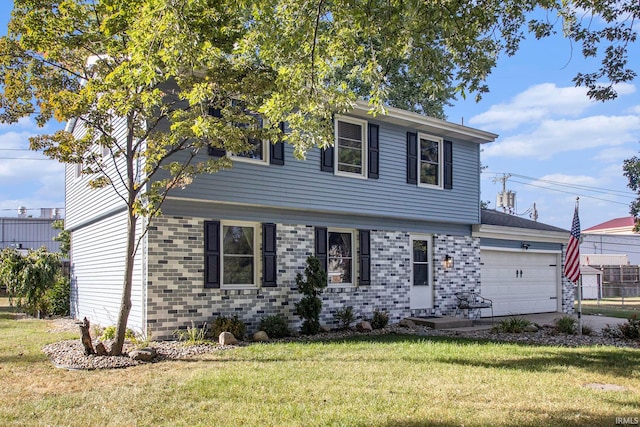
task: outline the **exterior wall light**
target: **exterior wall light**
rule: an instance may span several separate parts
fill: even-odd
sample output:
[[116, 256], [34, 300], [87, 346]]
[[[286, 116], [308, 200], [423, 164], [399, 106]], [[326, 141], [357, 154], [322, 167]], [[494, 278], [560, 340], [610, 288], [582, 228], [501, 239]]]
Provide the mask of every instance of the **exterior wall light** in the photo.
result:
[[442, 261], [443, 266], [445, 269], [449, 269], [453, 267], [454, 263], [453, 259], [449, 254], [445, 255], [443, 262]]

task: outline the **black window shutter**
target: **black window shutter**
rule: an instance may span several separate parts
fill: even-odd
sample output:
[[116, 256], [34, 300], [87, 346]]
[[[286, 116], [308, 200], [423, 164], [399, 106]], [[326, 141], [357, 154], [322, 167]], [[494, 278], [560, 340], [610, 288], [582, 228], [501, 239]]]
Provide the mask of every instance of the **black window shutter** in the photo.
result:
[[[284, 165], [285, 161], [285, 157], [284, 142], [280, 141], [270, 145], [270, 163], [273, 165]], [[284, 134], [284, 123], [280, 121], [279, 127], [281, 132]]]
[[324, 149], [321, 149], [321, 171], [325, 172], [329, 172], [334, 173], [334, 147], [328, 147]]
[[[208, 153], [210, 156], [221, 157], [225, 156], [226, 152], [223, 148], [215, 147], [209, 144], [208, 149]], [[211, 107], [209, 107], [208, 112], [209, 115], [217, 118], [221, 118], [222, 117], [221, 110], [222, 109]]]
[[220, 288], [220, 263], [221, 259], [220, 242], [220, 222], [216, 221], [205, 221], [204, 239], [205, 251], [205, 288]]
[[368, 170], [368, 177], [372, 179], [378, 179], [379, 177], [379, 129], [378, 125], [368, 124], [368, 155], [369, 159]]
[[360, 285], [371, 285], [371, 262], [370, 239], [370, 230], [359, 230], [360, 255], [359, 258], [359, 281]]
[[453, 185], [453, 167], [452, 142], [444, 140], [444, 189], [452, 189]]
[[407, 132], [407, 184], [417, 184], [418, 162], [418, 154], [417, 133]]
[[273, 287], [277, 286], [277, 274], [276, 251], [276, 224], [270, 223], [262, 223], [262, 240], [263, 262], [263, 287]]
[[315, 255], [324, 271], [327, 272], [327, 254], [328, 250], [327, 248], [328, 244], [327, 239], [327, 227], [315, 227]]

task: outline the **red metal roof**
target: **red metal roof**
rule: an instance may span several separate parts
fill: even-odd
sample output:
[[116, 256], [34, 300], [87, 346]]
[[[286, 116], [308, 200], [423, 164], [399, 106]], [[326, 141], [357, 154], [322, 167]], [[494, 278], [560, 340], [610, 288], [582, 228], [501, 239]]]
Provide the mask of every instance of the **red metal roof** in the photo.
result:
[[607, 229], [622, 228], [629, 227], [633, 228], [635, 224], [635, 220], [633, 216], [628, 217], [616, 218], [594, 226], [587, 229], [583, 230], [583, 232], [595, 231]]

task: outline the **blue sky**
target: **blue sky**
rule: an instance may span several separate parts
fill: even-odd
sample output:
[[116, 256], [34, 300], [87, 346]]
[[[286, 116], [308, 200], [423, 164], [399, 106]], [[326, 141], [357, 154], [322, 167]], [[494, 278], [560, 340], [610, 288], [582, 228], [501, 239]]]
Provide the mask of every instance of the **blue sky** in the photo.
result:
[[[456, 102], [445, 110], [449, 121], [500, 134], [496, 142], [484, 146], [481, 158], [486, 167], [481, 180], [482, 200], [489, 201], [492, 209], [496, 204], [496, 196], [503, 184], [493, 181], [505, 174], [512, 174], [505, 187], [516, 193], [516, 213], [528, 218], [528, 210], [536, 203], [539, 221], [569, 230], [576, 197], [580, 196], [580, 218], [583, 229], [614, 218], [628, 215], [628, 205], [635, 196], [626, 188], [627, 180], [622, 174], [622, 161], [638, 153], [640, 137], [640, 99], [637, 92], [638, 80], [618, 88], [619, 96], [617, 100], [604, 103], [588, 100], [585, 89], [573, 87], [572, 79], [578, 71], [591, 71], [577, 47], [560, 37], [541, 41], [526, 41], [514, 57], [501, 59], [498, 66], [489, 77], [490, 93], [485, 95], [480, 103], [475, 103], [472, 95], [466, 100]], [[16, 216], [18, 206], [27, 206], [31, 215], [38, 216], [41, 208], [64, 207], [64, 189], [63, 166], [37, 153], [27, 151], [29, 136], [61, 129], [64, 125], [53, 123], [40, 130], [31, 119], [12, 125], [0, 125], [0, 216]], [[5, 34], [12, 3], [5, 0], [0, 7], [0, 33]], [[637, 43], [634, 47], [632, 68], [640, 72], [640, 49]]]

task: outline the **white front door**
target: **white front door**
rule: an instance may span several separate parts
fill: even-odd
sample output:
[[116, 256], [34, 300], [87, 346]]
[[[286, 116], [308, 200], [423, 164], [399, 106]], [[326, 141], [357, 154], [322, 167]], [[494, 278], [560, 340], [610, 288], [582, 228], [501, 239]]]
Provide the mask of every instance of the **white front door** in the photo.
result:
[[412, 235], [411, 240], [411, 249], [412, 253], [411, 270], [410, 309], [429, 309], [433, 308], [433, 288], [432, 241], [431, 235]]

